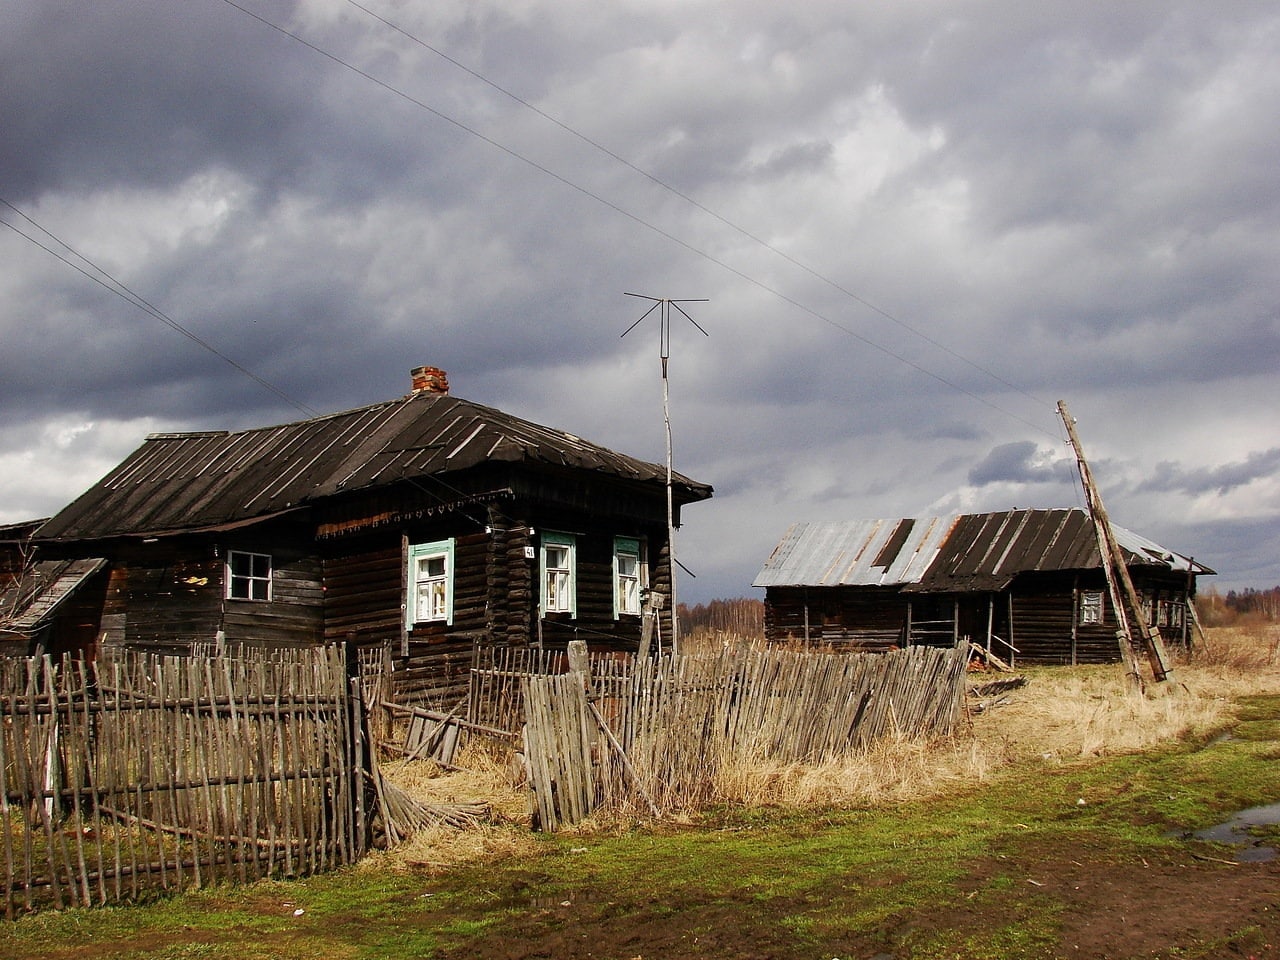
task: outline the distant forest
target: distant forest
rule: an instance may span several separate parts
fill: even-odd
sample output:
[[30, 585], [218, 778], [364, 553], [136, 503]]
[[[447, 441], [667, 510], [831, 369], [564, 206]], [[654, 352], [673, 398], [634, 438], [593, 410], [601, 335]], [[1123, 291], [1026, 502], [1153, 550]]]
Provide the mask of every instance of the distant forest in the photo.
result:
[[764, 637], [764, 605], [762, 600], [752, 598], [715, 599], [706, 604], [698, 604], [691, 607], [685, 604], [678, 605], [681, 630], [686, 633], [724, 633], [747, 637]]
[[1241, 591], [1231, 590], [1224, 595], [1213, 586], [1199, 592], [1196, 601], [1196, 609], [1207, 626], [1225, 626], [1252, 623], [1271, 623], [1280, 622], [1280, 585], [1266, 590], [1247, 588]]

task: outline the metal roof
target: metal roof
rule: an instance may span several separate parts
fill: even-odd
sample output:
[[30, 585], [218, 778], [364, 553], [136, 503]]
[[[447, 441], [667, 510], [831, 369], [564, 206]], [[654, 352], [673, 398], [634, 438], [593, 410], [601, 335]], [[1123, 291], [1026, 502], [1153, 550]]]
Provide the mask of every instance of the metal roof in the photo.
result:
[[[1094, 569], [1101, 565], [1091, 518], [1079, 509], [1051, 510], [1023, 510], [917, 519], [795, 523], [788, 529], [754, 581], [753, 586], [895, 586], [923, 592], [961, 592], [1003, 589], [1018, 573]], [[1160, 566], [1185, 573], [1191, 569], [1191, 561], [1113, 523], [1113, 533], [1132, 565]], [[1195, 573], [1214, 573], [1209, 568], [1196, 563]]]
[[106, 560], [101, 557], [61, 561], [40, 561], [32, 564], [26, 576], [16, 579], [0, 590], [0, 631], [30, 635], [52, 616], [60, 604], [71, 596], [86, 581], [105, 566]]
[[922, 520], [879, 520], [800, 522], [790, 527], [753, 583], [754, 586], [785, 586], [898, 585], [917, 581], [929, 566], [951, 528], [954, 518], [929, 518]]
[[[445, 393], [420, 392], [392, 401], [294, 423], [238, 432], [209, 432], [153, 435], [106, 477], [37, 531], [37, 540], [57, 541], [207, 529], [252, 522], [307, 506], [326, 497], [384, 487], [421, 477], [454, 473], [492, 461], [513, 462], [595, 471], [618, 478], [666, 486], [666, 467], [622, 455], [565, 432], [556, 430]], [[675, 473], [673, 482], [676, 501], [683, 503], [709, 498], [713, 489]]]

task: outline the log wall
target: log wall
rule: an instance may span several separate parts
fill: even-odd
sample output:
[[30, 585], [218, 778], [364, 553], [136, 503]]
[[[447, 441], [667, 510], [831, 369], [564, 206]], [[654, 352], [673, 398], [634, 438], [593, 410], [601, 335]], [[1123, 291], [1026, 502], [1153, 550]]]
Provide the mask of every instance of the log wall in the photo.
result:
[[811, 643], [867, 652], [881, 652], [904, 644], [906, 617], [906, 600], [896, 588], [774, 588], [769, 589], [765, 612], [765, 636], [771, 642], [803, 641], [807, 634]]
[[[765, 617], [766, 638], [774, 643], [805, 638], [806, 605], [810, 643], [880, 652], [904, 644], [905, 628], [910, 617], [913, 642], [948, 647], [955, 639], [957, 607], [961, 618], [960, 635], [985, 646], [989, 613], [992, 632], [1016, 648], [1015, 662], [1040, 664], [1111, 663], [1121, 658], [1116, 636], [1117, 624], [1102, 571], [1023, 575], [1002, 593], [942, 594], [903, 593], [898, 587], [768, 588]], [[1139, 570], [1133, 572], [1135, 584], [1157, 617], [1163, 603], [1166, 619], [1180, 619], [1187, 601], [1185, 588], [1172, 576], [1150, 576]], [[1078, 624], [1079, 593], [1085, 589], [1103, 593], [1103, 621], [1098, 624]], [[1162, 626], [1166, 641], [1180, 641], [1183, 631], [1181, 624]], [[997, 644], [992, 652], [1006, 657], [1007, 648]]]

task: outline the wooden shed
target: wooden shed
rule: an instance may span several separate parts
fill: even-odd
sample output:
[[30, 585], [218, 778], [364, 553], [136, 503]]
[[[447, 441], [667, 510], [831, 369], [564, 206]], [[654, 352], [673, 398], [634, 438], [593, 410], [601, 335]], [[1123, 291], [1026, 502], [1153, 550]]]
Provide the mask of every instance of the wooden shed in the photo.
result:
[[0, 656], [27, 656], [46, 653], [54, 655], [72, 651], [91, 652], [98, 633], [98, 622], [106, 580], [103, 560], [99, 558], [46, 561], [37, 560], [32, 542], [33, 533], [47, 520], [40, 519], [0, 526]]
[[[42, 559], [105, 558], [110, 577], [101, 613], [101, 643], [179, 652], [198, 644], [287, 645], [348, 642], [357, 646], [391, 645], [401, 686], [440, 686], [466, 675], [476, 646], [562, 646], [577, 638], [598, 649], [636, 650], [647, 597], [670, 592], [666, 468], [449, 394], [446, 376], [435, 367], [416, 368], [412, 392], [403, 398], [314, 419], [254, 430], [153, 435], [95, 486], [41, 527], [34, 537]], [[711, 497], [712, 487], [675, 474], [671, 485], [676, 524], [683, 505]], [[670, 604], [659, 613], [659, 636], [670, 636]]]
[[[796, 523], [787, 530], [753, 583], [765, 589], [765, 636], [772, 641], [796, 640], [874, 650], [917, 644], [950, 645], [965, 638], [1007, 662], [1070, 664], [1120, 660], [1116, 620], [1090, 516], [1079, 509], [1023, 510], [932, 518]], [[1179, 645], [1189, 642], [1188, 606], [1195, 594], [1197, 575], [1215, 572], [1140, 536], [1112, 525], [1149, 622], [1159, 627], [1165, 640]]]

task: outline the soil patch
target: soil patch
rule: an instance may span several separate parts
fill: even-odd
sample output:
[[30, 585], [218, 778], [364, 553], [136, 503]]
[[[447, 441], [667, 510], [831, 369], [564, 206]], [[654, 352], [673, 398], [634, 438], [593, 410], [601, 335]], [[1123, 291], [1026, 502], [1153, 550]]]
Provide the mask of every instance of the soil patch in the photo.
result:
[[1280, 958], [1280, 862], [1230, 864], [1197, 858], [1190, 848], [1169, 854], [1163, 859], [1120, 863], [1096, 859], [1100, 851], [1081, 845], [1047, 848], [1023, 847], [1016, 855], [977, 862], [961, 884], [954, 904], [927, 912], [895, 916], [867, 930], [848, 930], [830, 935], [797, 928], [796, 917], [839, 915], [842, 890], [830, 890], [812, 902], [732, 896], [673, 904], [656, 898], [639, 902], [611, 900], [609, 890], [580, 889], [571, 901], [530, 907], [502, 939], [484, 938], [434, 955], [439, 959], [517, 960], [611, 958], [643, 960], [720, 957], [790, 960], [837, 957], [852, 960], [907, 960], [936, 934], [960, 932], [975, 944], [1028, 917], [1053, 916], [1058, 939], [1009, 956], [1087, 958]]

